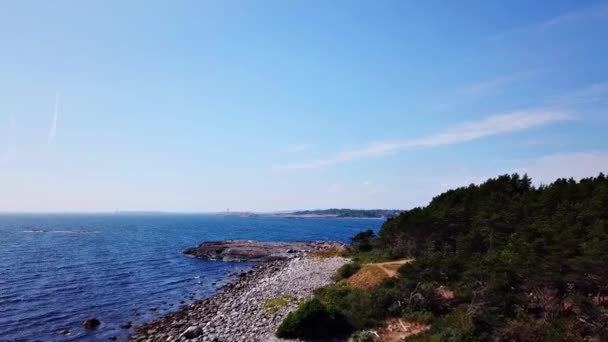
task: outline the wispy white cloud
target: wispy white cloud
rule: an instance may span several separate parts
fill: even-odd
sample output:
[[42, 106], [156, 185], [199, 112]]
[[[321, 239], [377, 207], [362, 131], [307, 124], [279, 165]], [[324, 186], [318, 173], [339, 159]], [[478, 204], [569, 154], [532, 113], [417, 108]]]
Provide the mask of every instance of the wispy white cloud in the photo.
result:
[[[469, 106], [472, 102], [484, 97], [493, 96], [507, 91], [528, 80], [543, 71], [540, 69], [532, 69], [534, 70], [518, 71], [478, 80], [462, 84], [455, 87], [446, 92], [436, 94], [431, 103], [427, 104], [427, 108], [432, 111], [442, 111], [452, 110], [457, 107]], [[442, 98], [438, 102], [436, 98]]]
[[527, 78], [536, 73], [536, 71], [528, 71], [526, 72], [520, 72], [487, 79], [467, 84], [457, 90], [457, 95], [472, 96], [484, 96], [493, 93], [510, 84]]
[[580, 8], [551, 17], [541, 21], [535, 22], [522, 26], [510, 29], [493, 36], [492, 38], [499, 40], [504, 38], [536, 33], [545, 32], [566, 25], [570, 25], [600, 18], [601, 19], [608, 17], [608, 2], [605, 2], [598, 5], [593, 5]]
[[56, 133], [58, 121], [59, 111], [59, 94], [56, 94], [54, 112], [53, 119], [50, 130], [48, 143], [49, 145], [53, 143]]
[[574, 23], [593, 18], [597, 18], [608, 17], [608, 3], [603, 3], [598, 5], [594, 5], [575, 10], [562, 14], [541, 22], [538, 26], [543, 29], [548, 29], [559, 25], [568, 24]]
[[559, 105], [565, 105], [569, 106], [582, 105], [601, 102], [604, 101], [608, 101], [608, 83], [596, 83], [585, 87], [569, 91], [549, 98], [548, 103]]
[[304, 143], [300, 144], [297, 144], [288, 146], [281, 150], [282, 153], [296, 153], [305, 151], [310, 149], [313, 145], [310, 143]]
[[340, 153], [326, 158], [285, 165], [285, 169], [310, 169], [357, 160], [373, 158], [391, 154], [402, 150], [416, 148], [425, 148], [462, 143], [490, 136], [526, 130], [534, 127], [575, 118], [568, 113], [548, 111], [522, 111], [488, 117], [476, 122], [471, 122], [459, 125], [439, 133], [416, 139], [385, 142], [372, 144]]

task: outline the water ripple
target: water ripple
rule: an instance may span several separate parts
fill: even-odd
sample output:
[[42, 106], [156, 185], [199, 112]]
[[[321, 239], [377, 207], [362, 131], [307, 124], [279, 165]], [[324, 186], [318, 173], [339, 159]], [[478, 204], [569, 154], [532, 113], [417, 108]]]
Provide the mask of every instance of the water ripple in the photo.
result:
[[[382, 222], [378, 220], [320, 219], [293, 220], [271, 217], [248, 218], [194, 215], [17, 215], [1, 214], [0, 219], [0, 325], [0, 341], [107, 341], [110, 335], [124, 337], [127, 332], [117, 326], [124, 321], [141, 322], [178, 307], [181, 300], [207, 296], [226, 280], [225, 272], [250, 266], [245, 263], [213, 262], [184, 257], [181, 250], [206, 240], [239, 239], [255, 239], [271, 241], [283, 241], [313, 239], [346, 240], [360, 230], [379, 227]], [[81, 327], [83, 320], [93, 316], [101, 320], [102, 326], [95, 331], [87, 332]], [[96, 231], [90, 234], [58, 233], [23, 233], [34, 228], [52, 231]], [[68, 329], [72, 335], [66, 337], [56, 334], [63, 329]]]

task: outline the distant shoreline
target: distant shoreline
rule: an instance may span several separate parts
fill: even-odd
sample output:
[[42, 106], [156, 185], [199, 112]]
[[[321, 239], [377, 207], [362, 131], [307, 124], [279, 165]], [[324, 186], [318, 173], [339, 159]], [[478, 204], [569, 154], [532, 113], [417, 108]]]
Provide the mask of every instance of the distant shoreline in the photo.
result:
[[314, 218], [337, 219], [378, 219], [382, 220], [388, 217], [377, 217], [373, 216], [355, 217], [345, 216], [331, 215], [309, 214], [296, 215], [298, 214], [276, 214], [274, 215], [265, 215], [270, 216], [283, 218], [294, 219], [307, 219]]
[[384, 219], [396, 216], [404, 210], [394, 209], [316, 209], [314, 210], [302, 210], [271, 212], [235, 211], [211, 212], [191, 212], [149, 211], [129, 210], [79, 212], [30, 212], [22, 211], [18, 212], [0, 211], [0, 216], [37, 216], [46, 215], [55, 216], [59, 215], [74, 216], [92, 215], [113, 216], [165, 216], [182, 215], [228, 217], [273, 217], [296, 218], [369, 218]]

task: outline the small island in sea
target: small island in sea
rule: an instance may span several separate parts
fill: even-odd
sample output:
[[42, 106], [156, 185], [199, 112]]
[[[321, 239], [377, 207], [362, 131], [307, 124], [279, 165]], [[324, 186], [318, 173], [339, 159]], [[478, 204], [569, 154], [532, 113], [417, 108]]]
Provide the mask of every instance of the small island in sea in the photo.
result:
[[343, 209], [333, 208], [331, 209], [303, 210], [274, 214], [278, 216], [296, 218], [388, 218], [397, 216], [403, 210], [393, 209]]

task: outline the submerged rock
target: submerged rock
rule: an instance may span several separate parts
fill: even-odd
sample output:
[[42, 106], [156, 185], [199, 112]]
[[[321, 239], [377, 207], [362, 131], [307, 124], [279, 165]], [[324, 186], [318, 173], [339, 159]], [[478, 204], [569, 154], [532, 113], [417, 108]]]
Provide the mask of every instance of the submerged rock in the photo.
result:
[[310, 252], [331, 249], [340, 249], [345, 246], [341, 243], [337, 242], [317, 241], [279, 242], [263, 242], [251, 240], [228, 240], [226, 241], [215, 241], [203, 242], [199, 246], [187, 249], [182, 253], [192, 256], [212, 260], [235, 261], [263, 261], [283, 259], [289, 259], [302, 256]]
[[121, 327], [119, 328], [128, 329], [132, 327], [132, 322], [124, 322], [119, 325]]
[[83, 325], [85, 329], [94, 329], [101, 325], [101, 323], [98, 319], [94, 318], [92, 318], [84, 321]]

